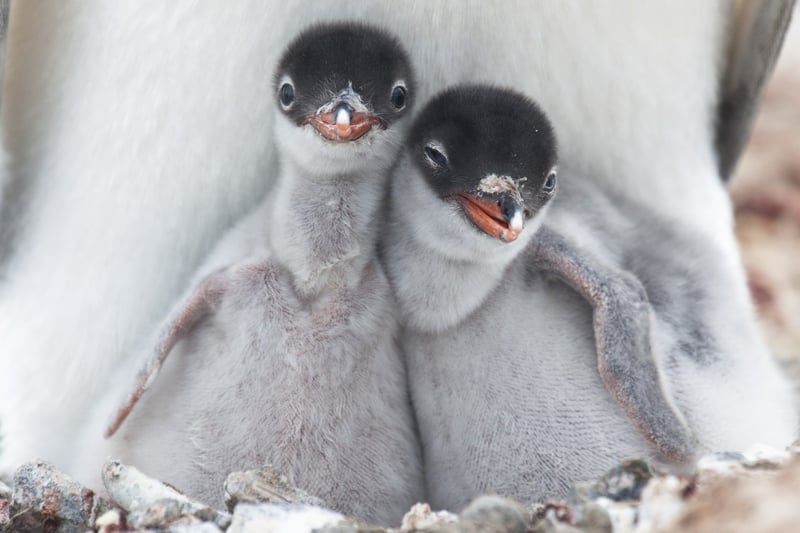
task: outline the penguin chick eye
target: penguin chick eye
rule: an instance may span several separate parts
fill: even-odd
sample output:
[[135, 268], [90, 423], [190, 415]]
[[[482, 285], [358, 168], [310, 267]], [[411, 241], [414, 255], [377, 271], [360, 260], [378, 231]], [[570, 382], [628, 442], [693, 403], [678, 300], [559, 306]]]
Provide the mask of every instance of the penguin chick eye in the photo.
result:
[[394, 108], [399, 111], [406, 107], [407, 94], [407, 90], [405, 86], [399, 84], [394, 86], [392, 90], [391, 97], [391, 102]]
[[292, 84], [287, 82], [282, 85], [279, 90], [279, 99], [282, 106], [284, 110], [288, 110], [292, 105], [294, 101], [295, 97], [294, 86], [293, 88]]
[[542, 186], [542, 191], [549, 193], [555, 189], [556, 185], [556, 176], [557, 172], [555, 170], [551, 170], [547, 176]]
[[439, 147], [433, 144], [428, 144], [424, 149], [425, 154], [430, 164], [435, 168], [444, 168], [448, 166], [448, 158]]

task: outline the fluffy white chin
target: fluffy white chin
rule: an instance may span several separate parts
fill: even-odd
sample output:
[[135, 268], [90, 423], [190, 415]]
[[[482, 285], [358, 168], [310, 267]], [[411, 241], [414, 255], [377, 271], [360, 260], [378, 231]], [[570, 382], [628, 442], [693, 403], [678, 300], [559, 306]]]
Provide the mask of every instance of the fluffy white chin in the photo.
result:
[[279, 112], [276, 118], [275, 141], [281, 158], [288, 159], [311, 176], [321, 176], [334, 174], [359, 174], [366, 171], [371, 172], [388, 170], [396, 159], [404, 130], [405, 119], [399, 120], [386, 129], [373, 129], [357, 140], [344, 143], [338, 143], [330, 141], [321, 136], [311, 125], [298, 126]]
[[471, 223], [457, 203], [445, 201], [439, 198], [408, 159], [404, 157], [394, 178], [393, 191], [393, 205], [399, 206], [398, 215], [419, 243], [451, 260], [464, 261], [476, 263], [507, 263], [513, 260], [528, 244], [541, 224], [546, 208], [525, 223], [525, 227], [514, 242], [505, 242], [487, 235]]

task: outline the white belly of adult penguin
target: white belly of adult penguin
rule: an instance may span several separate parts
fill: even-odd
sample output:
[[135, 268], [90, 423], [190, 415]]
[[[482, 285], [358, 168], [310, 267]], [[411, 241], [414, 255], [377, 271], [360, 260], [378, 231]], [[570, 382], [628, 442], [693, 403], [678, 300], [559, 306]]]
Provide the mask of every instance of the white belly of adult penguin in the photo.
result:
[[86, 413], [107, 388], [113, 369], [139, 348], [185, 287], [185, 283], [227, 228], [258, 202], [266, 187], [264, 169], [273, 168], [273, 103], [263, 97], [284, 44], [306, 23], [352, 17], [379, 23], [397, 33], [421, 68], [419, 96], [424, 99], [449, 82], [498, 80], [537, 97], [549, 112], [562, 143], [561, 160], [591, 180], [641, 201], [652, 210], [676, 215], [696, 232], [698, 241], [717, 244], [733, 280], [729, 292], [746, 299], [746, 289], [733, 239], [729, 204], [716, 167], [727, 169], [736, 158], [736, 143], [720, 143], [735, 149], [715, 150], [715, 138], [734, 138], [747, 131], [747, 120], [770, 62], [762, 53], [780, 41], [781, 13], [791, 1], [733, 3], [726, 0], [638, 2], [634, 0], [534, 2], [504, 1], [487, 10], [484, 0], [450, 0], [395, 3], [354, 0], [318, 3], [311, 10], [304, 0], [215, 2], [197, 1], [107, 3], [103, 0], [58, 3], [16, 2], [11, 9], [1, 123], [13, 170], [0, 211], [0, 426], [0, 471], [8, 474], [23, 461], [39, 456], [66, 465]]
[[[383, 243], [385, 264], [406, 326], [402, 337], [414, 407], [420, 429], [429, 497], [433, 505], [456, 510], [480, 493], [495, 492], [532, 502], [566, 495], [573, 481], [595, 477], [625, 457], [648, 457], [658, 462], [679, 465], [701, 451], [737, 449], [762, 440], [779, 446], [791, 440], [798, 427], [790, 389], [767, 354], [737, 351], [737, 343], [752, 337], [745, 305], [728, 309], [727, 280], [707, 279], [725, 273], [716, 254], [697, 246], [692, 233], [664, 221], [641, 222], [646, 216], [588, 183], [573, 183], [564, 199], [550, 204], [556, 187], [556, 146], [548, 119], [534, 104], [517, 93], [478, 86], [460, 86], [432, 99], [417, 116], [392, 185], [390, 223]], [[691, 254], [691, 262], [675, 256], [676, 251]]]
[[[202, 278], [164, 322], [151, 360], [144, 365], [140, 381], [113, 424], [112, 433], [136, 404], [131, 418], [107, 450], [97, 451], [103, 428], [91, 427], [75, 471], [87, 478], [95, 474], [110, 453], [210, 504], [222, 505], [222, 483], [229, 472], [268, 464], [288, 474], [292, 481], [341, 512], [384, 523], [397, 522], [405, 511], [422, 496], [422, 473], [403, 364], [395, 342], [396, 324], [389, 285], [374, 253], [387, 174], [402, 141], [404, 118], [414, 97], [411, 67], [399, 42], [365, 25], [341, 24], [313, 28], [301, 34], [288, 48], [276, 71], [275, 100], [282, 110], [276, 118], [275, 139], [281, 155], [275, 193], [225, 236], [202, 270]], [[171, 351], [160, 380], [153, 379]], [[146, 385], [155, 382], [152, 392], [140, 398]]]

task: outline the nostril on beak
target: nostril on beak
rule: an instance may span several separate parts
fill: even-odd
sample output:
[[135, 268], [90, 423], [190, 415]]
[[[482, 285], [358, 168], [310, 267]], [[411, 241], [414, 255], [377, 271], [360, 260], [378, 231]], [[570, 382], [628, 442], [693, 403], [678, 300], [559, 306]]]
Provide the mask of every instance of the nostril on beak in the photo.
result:
[[518, 209], [518, 206], [517, 202], [510, 198], [505, 198], [499, 201], [502, 213], [506, 221], [510, 221]]

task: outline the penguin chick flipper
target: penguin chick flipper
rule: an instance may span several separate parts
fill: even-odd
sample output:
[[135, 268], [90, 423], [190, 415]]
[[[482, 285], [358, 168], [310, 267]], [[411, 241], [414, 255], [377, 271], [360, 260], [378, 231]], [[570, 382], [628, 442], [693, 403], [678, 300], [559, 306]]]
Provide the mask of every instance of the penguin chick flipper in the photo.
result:
[[115, 412], [104, 434], [105, 438], [109, 438], [115, 434], [146, 390], [150, 387], [155, 380], [162, 366], [175, 344], [191, 331], [198, 321], [211, 312], [215, 305], [219, 303], [225, 291], [227, 284], [227, 276], [226, 271], [219, 271], [211, 274], [201, 281], [188, 297], [183, 300], [176, 306], [162, 325], [156, 346], [152, 353], [137, 374], [132, 389]]
[[653, 312], [642, 284], [630, 274], [607, 266], [590, 254], [579, 250], [560, 235], [548, 228], [542, 228], [537, 234], [536, 262], [543, 270], [555, 275], [588, 301], [593, 308], [593, 322], [600, 377], [610, 393], [639, 431], [666, 457], [677, 462], [688, 461], [694, 454], [697, 444], [682, 415], [670, 400], [661, 379], [661, 375], [652, 346], [651, 323]]

